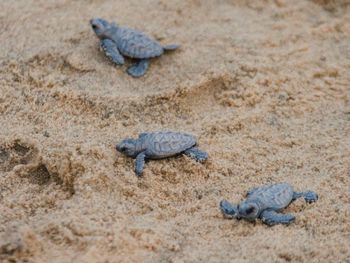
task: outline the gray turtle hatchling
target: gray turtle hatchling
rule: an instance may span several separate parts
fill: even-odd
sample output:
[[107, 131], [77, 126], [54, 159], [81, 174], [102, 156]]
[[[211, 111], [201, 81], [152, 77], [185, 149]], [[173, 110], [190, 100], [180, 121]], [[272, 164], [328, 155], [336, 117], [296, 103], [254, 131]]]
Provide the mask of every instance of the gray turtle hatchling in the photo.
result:
[[174, 44], [163, 46], [143, 33], [133, 29], [119, 26], [114, 23], [110, 23], [103, 19], [98, 18], [90, 20], [91, 26], [96, 35], [100, 40], [100, 44], [106, 55], [108, 57], [117, 65], [124, 65], [124, 56], [139, 60], [138, 62], [129, 67], [127, 71], [132, 77], [140, 77], [145, 74], [149, 66], [149, 59], [160, 56], [166, 51], [174, 50], [178, 48], [178, 45]]
[[174, 156], [182, 153], [200, 162], [208, 159], [208, 154], [200, 150], [196, 146], [197, 142], [194, 136], [186, 133], [167, 131], [158, 131], [160, 132], [140, 133], [138, 139], [132, 139], [128, 138], [123, 140], [116, 146], [116, 150], [130, 157], [136, 158], [136, 164], [135, 171], [137, 176], [141, 176], [144, 168], [145, 159], [159, 159]]
[[251, 189], [247, 194], [247, 198], [238, 205], [232, 204], [225, 200], [220, 201], [220, 208], [225, 217], [230, 218], [245, 219], [251, 221], [255, 220], [256, 218], [260, 218], [266, 225], [285, 224], [289, 224], [295, 221], [295, 217], [290, 214], [281, 214], [280, 211], [298, 198], [303, 197], [306, 202], [310, 203], [314, 202], [318, 199], [318, 195], [314, 192], [310, 191], [302, 192], [295, 192], [290, 184], [286, 183], [279, 183], [277, 184], [267, 185]]

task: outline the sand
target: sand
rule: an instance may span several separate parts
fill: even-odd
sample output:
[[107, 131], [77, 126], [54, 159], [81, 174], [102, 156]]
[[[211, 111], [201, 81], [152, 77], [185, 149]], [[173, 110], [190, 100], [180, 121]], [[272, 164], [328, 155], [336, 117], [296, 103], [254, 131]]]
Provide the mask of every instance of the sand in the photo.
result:
[[[172, 1], [160, 0], [111, 0], [67, 1], [2, 0], [0, 7], [0, 262], [350, 262], [350, 4], [348, 0], [299, 1], [207, 0]], [[179, 43], [182, 48], [153, 61], [145, 77], [137, 80], [125, 74], [126, 66], [116, 67], [100, 52], [97, 39], [87, 23], [91, 17], [102, 17], [148, 33], [164, 44]], [[289, 182], [299, 191], [310, 189], [320, 194], [318, 202], [310, 205], [299, 199], [284, 211], [296, 215], [295, 224], [269, 227], [259, 221], [251, 222], [224, 219], [217, 206], [222, 198], [239, 203], [249, 188], [273, 182]], [[164, 129], [186, 131], [196, 135], [202, 149], [209, 153], [211, 159], [202, 164], [184, 156], [147, 163], [143, 178], [134, 176], [134, 161], [115, 152], [115, 143], [126, 137], [136, 137], [140, 132]]]

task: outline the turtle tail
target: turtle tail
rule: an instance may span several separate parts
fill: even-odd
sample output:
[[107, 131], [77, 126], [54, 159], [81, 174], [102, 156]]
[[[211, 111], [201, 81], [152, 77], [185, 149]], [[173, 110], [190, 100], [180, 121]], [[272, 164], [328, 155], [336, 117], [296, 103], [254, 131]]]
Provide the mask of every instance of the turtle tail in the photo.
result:
[[176, 49], [180, 47], [180, 45], [174, 44], [169, 44], [171, 45], [167, 45], [163, 46], [163, 49], [166, 51], [171, 51]]

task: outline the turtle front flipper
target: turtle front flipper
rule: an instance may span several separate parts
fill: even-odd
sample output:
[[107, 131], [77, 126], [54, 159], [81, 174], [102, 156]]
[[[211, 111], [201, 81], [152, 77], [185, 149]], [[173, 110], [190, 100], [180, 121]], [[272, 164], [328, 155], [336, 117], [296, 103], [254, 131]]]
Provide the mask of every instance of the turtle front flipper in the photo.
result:
[[111, 40], [107, 39], [103, 39], [100, 44], [102, 49], [105, 53], [106, 56], [114, 63], [118, 65], [123, 65], [125, 61], [123, 56], [120, 53], [118, 49], [116, 44]]
[[135, 165], [135, 171], [136, 175], [140, 177], [142, 175], [144, 167], [145, 161], [145, 152], [142, 152], [138, 154], [136, 158]]
[[134, 77], [139, 77], [143, 76], [146, 72], [149, 66], [149, 60], [147, 59], [143, 59], [141, 60], [129, 67], [127, 71], [129, 75], [133, 76]]
[[238, 209], [237, 205], [234, 205], [229, 202], [226, 200], [222, 200], [220, 203], [220, 209], [226, 219], [227, 218], [231, 219], [234, 218], [238, 218]]
[[254, 187], [256, 188], [252, 188], [247, 191], [246, 195], [247, 197], [251, 195], [257, 190], [261, 187]]
[[293, 222], [294, 222], [295, 218], [296, 217], [290, 214], [282, 214], [277, 212], [273, 210], [265, 210], [261, 213], [260, 217], [262, 221], [266, 224], [270, 226], [278, 224], [285, 224], [287, 225]]
[[208, 159], [208, 153], [205, 152], [200, 150], [196, 147], [192, 147], [184, 151], [184, 154], [196, 160], [197, 161], [202, 162]]
[[305, 202], [310, 203], [316, 202], [318, 199], [318, 197], [317, 193], [316, 193], [312, 191], [307, 191], [305, 192], [294, 192], [293, 195], [293, 201], [301, 197], [303, 197], [304, 198]]

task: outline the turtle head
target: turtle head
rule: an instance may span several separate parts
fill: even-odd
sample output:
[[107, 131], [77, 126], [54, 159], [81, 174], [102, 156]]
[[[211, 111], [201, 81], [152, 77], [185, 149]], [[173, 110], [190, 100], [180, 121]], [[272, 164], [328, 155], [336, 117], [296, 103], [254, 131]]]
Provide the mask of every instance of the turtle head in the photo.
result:
[[116, 145], [116, 150], [126, 155], [127, 156], [132, 157], [136, 157], [138, 153], [137, 149], [136, 145], [137, 146], [136, 140], [128, 138], [121, 141], [121, 142]]
[[237, 205], [234, 205], [229, 202], [226, 200], [222, 200], [220, 203], [220, 209], [223, 214], [225, 218], [237, 218], [238, 216], [238, 212]]
[[107, 21], [103, 19], [99, 18], [95, 18], [90, 20], [90, 24], [97, 37], [100, 39], [104, 39], [104, 38], [108, 37], [110, 30], [113, 28], [114, 24]]
[[242, 202], [238, 207], [238, 212], [240, 217], [248, 220], [252, 220], [256, 219], [259, 215], [260, 211], [260, 209], [257, 203], [255, 202], [251, 202]]

